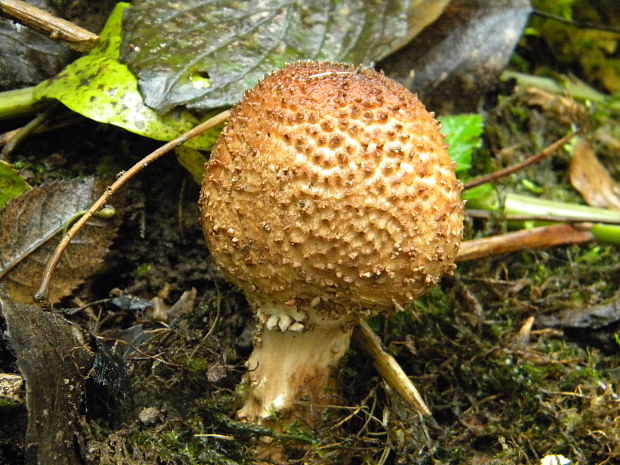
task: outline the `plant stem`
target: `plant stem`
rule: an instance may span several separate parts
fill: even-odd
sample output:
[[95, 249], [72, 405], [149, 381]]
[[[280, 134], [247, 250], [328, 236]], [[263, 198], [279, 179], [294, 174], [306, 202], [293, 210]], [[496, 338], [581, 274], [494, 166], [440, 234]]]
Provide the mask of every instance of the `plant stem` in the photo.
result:
[[615, 244], [620, 245], [620, 228], [619, 226], [604, 224], [594, 224], [590, 229], [597, 241], [604, 243]]
[[501, 201], [493, 189], [488, 194], [474, 196], [468, 200], [468, 207], [490, 211], [505, 215], [526, 215], [533, 218], [543, 218], [544, 221], [532, 224], [537, 225], [550, 224], [555, 217], [560, 222], [596, 223], [588, 226], [594, 236], [595, 240], [607, 243], [620, 244], [620, 211], [537, 198], [519, 194], [511, 193], [505, 194]]
[[0, 120], [20, 117], [23, 116], [33, 114], [38, 108], [40, 101], [35, 98], [34, 93], [34, 86], [25, 88], [0, 92]]
[[518, 214], [525, 215], [548, 217], [559, 216], [581, 222], [587, 221], [605, 223], [620, 223], [620, 211], [611, 210], [583, 205], [562, 202], [543, 199], [512, 193], [507, 193], [504, 202], [504, 213], [518, 215]]

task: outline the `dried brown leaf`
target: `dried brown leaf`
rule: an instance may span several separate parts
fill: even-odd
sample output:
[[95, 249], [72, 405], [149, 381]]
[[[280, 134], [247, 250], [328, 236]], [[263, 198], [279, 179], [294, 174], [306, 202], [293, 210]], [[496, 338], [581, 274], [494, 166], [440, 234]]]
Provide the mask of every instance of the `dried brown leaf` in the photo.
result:
[[[6, 286], [15, 301], [31, 304], [33, 295], [37, 290], [45, 264], [58, 242], [66, 226], [75, 216], [89, 207], [102, 190], [102, 186], [92, 178], [56, 181], [40, 186], [13, 200], [0, 212], [0, 282]], [[88, 224], [72, 242], [60, 265], [50, 290], [49, 301], [53, 304], [63, 297], [70, 294], [73, 289], [94, 273], [101, 264], [116, 234], [119, 223], [119, 214], [110, 219], [94, 218]]]
[[573, 156], [569, 168], [569, 174], [572, 185], [578, 191], [589, 205], [593, 206], [620, 210], [620, 183], [618, 183], [612, 178], [607, 170], [598, 159], [591, 146], [586, 140], [581, 139], [574, 145]]

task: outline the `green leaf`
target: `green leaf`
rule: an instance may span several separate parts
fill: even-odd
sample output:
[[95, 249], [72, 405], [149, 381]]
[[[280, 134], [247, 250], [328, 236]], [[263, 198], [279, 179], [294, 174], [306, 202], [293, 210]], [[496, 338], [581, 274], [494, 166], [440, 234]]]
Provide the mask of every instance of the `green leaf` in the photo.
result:
[[492, 211], [496, 211], [499, 207], [499, 203], [497, 193], [493, 185], [489, 183], [485, 183], [478, 186], [464, 191], [461, 198], [466, 201], [468, 208], [480, 209]]
[[483, 117], [478, 114], [465, 114], [461, 115], [446, 116], [438, 118], [442, 125], [441, 132], [445, 136], [450, 156], [456, 164], [456, 173], [463, 174], [471, 168], [472, 156], [474, 149], [480, 147], [482, 142], [483, 124]]
[[136, 0], [125, 15], [122, 58], [139, 78], [140, 88], [148, 105], [160, 112], [181, 105], [197, 109], [206, 109], [231, 105], [239, 101], [244, 90], [253, 87], [259, 78], [291, 61], [306, 59], [340, 61], [362, 64], [370, 64], [388, 55], [404, 45], [422, 29], [436, 19], [449, 1], [445, 0], [315, 0], [311, 1], [263, 0], [259, 2], [231, 0], [188, 0], [173, 2], [166, 0]]
[[[38, 85], [35, 89], [35, 97], [40, 98], [55, 98], [72, 110], [96, 121], [115, 125], [135, 133], [154, 139], [167, 141], [177, 137], [216, 113], [211, 111], [199, 118], [188, 111], [176, 110], [160, 115], [145, 105], [137, 85], [137, 79], [126, 66], [119, 61], [119, 50], [123, 12], [129, 5], [125, 3], [119, 3], [112, 12], [101, 34], [101, 40], [98, 46], [89, 53], [69, 65], [55, 77]], [[219, 132], [217, 128], [187, 142], [190, 147], [207, 150], [213, 146]]]
[[0, 161], [0, 209], [2, 209], [6, 204], [11, 199], [19, 196], [30, 189], [30, 187], [22, 176], [6, 162]]

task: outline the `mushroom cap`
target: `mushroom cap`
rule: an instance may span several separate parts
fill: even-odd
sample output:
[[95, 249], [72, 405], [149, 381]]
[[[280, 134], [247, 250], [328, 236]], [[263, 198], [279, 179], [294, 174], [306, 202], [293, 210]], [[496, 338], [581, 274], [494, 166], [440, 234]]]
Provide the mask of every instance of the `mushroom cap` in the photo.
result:
[[368, 315], [401, 308], [437, 282], [441, 276], [452, 271], [462, 235], [463, 219], [462, 185], [457, 179], [438, 123], [413, 93], [378, 72], [337, 63], [297, 62], [264, 78], [235, 108], [207, 164], [200, 197], [203, 230], [212, 255], [227, 277], [245, 292], [252, 306], [290, 308], [295, 312], [312, 306], [335, 319], [356, 310]]

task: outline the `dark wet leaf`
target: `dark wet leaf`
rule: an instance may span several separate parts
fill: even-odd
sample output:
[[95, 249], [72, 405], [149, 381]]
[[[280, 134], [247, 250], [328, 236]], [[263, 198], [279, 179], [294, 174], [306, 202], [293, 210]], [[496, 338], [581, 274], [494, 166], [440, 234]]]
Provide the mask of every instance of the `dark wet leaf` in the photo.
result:
[[86, 396], [85, 400], [86, 412], [89, 417], [97, 417], [117, 428], [127, 415], [130, 389], [128, 377], [124, 360], [119, 356], [111, 352], [98, 338], [95, 342], [96, 352], [92, 366], [86, 384]]
[[368, 64], [384, 57], [401, 47], [438, 16], [449, 0], [339, 0], [316, 0], [304, 2], [289, 0], [240, 1], [236, 0], [187, 0], [179, 3], [166, 0], [137, 0], [126, 13], [121, 57], [137, 76], [146, 104], [160, 112], [166, 112], [176, 106], [185, 105], [190, 108], [205, 109], [231, 105], [239, 100], [244, 90], [253, 86], [263, 75], [292, 61], [303, 59], [329, 60]]
[[600, 329], [620, 322], [620, 297], [608, 302], [590, 307], [579, 309], [567, 309], [553, 314], [540, 316], [536, 320], [537, 326], [553, 328], [574, 329]]
[[6, 321], [8, 342], [17, 359], [17, 365], [26, 383], [26, 405], [28, 412], [28, 426], [25, 443], [26, 464], [49, 465], [77, 465], [83, 463], [76, 445], [80, 430], [79, 424], [84, 392], [84, 375], [91, 364], [91, 356], [77, 332], [75, 327], [58, 315], [43, 311], [36, 307], [18, 303], [11, 300], [4, 288], [0, 285], [0, 313]]
[[[93, 177], [79, 180], [56, 181], [32, 189], [25, 194], [10, 201], [0, 215], [0, 282], [6, 286], [14, 300], [28, 303], [32, 302], [32, 296], [38, 287], [45, 264], [60, 239], [61, 234], [71, 220], [89, 207], [101, 192], [103, 186], [96, 182]], [[51, 287], [49, 299], [52, 303], [67, 295], [78, 285], [95, 272], [101, 264], [117, 231], [120, 215], [116, 214], [111, 218], [94, 218], [74, 240], [61, 261]]]
[[401, 50], [378, 65], [386, 73], [417, 93], [428, 108], [441, 114], [477, 111], [482, 96], [494, 85], [509, 59], [527, 21], [531, 8], [529, 0], [499, 0], [492, 2], [484, 0], [453, 0], [439, 19]]
[[121, 293], [120, 295], [111, 299], [111, 303], [116, 306], [121, 310], [134, 312], [137, 311], [145, 311], [153, 307], [153, 301], [145, 299], [129, 294]]
[[[44, 35], [9, 19], [0, 17], [0, 89], [8, 89], [29, 86], [37, 83], [55, 74], [71, 59], [72, 53], [65, 45], [55, 41]], [[51, 2], [33, 1], [32, 3], [38, 6]]]

